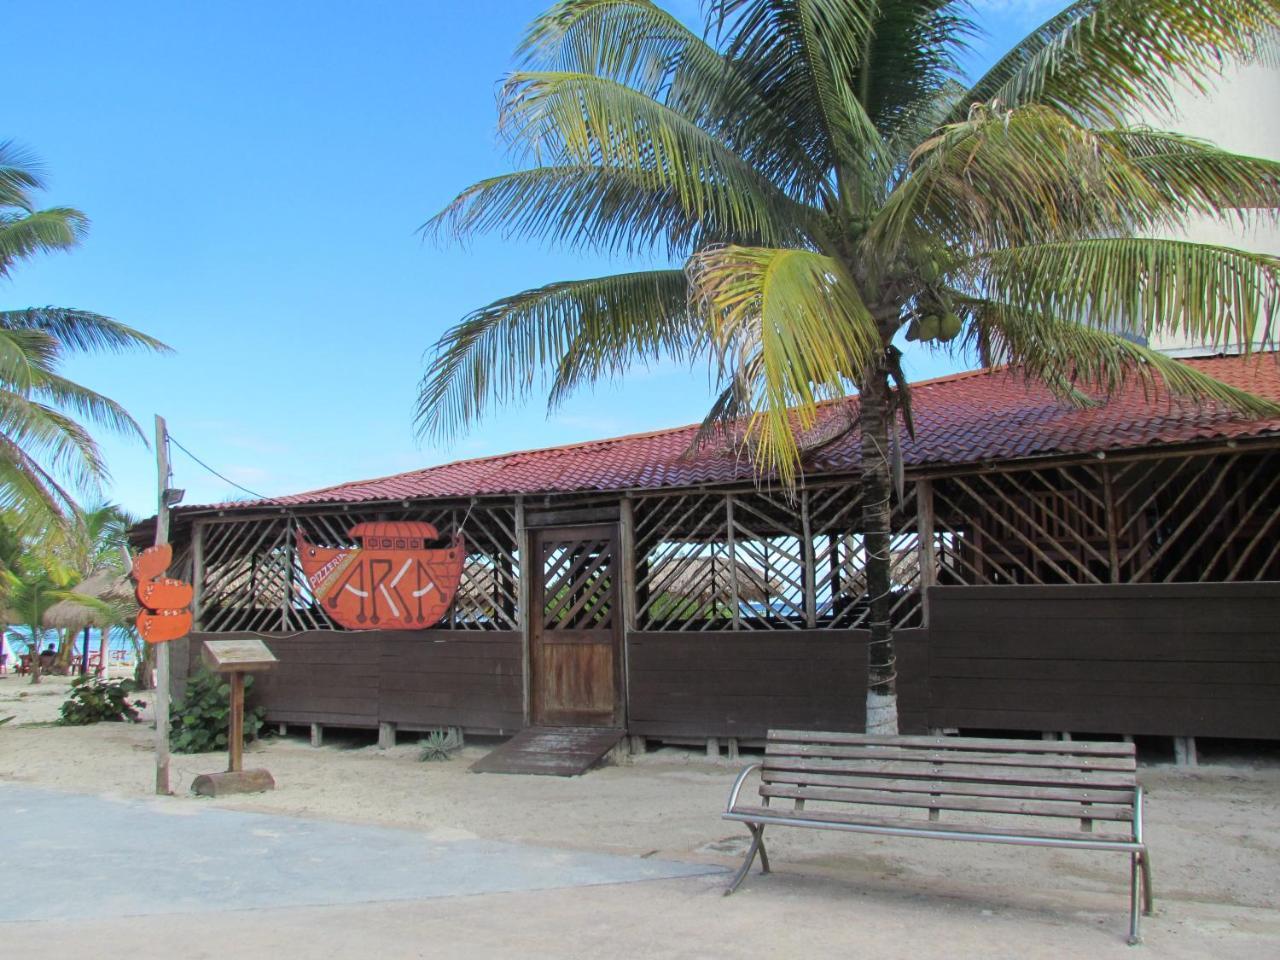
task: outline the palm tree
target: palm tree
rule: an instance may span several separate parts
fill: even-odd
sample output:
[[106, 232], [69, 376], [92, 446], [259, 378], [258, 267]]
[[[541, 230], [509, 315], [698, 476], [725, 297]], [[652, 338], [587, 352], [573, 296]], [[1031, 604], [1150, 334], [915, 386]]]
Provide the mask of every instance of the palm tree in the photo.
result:
[[76, 572], [37, 542], [28, 542], [26, 547], [9, 568], [0, 572], [7, 609], [5, 620], [22, 625], [26, 630], [26, 635], [10, 634], [10, 638], [26, 644], [31, 658], [31, 683], [39, 684], [42, 672], [40, 650], [49, 629], [47, 618], [51, 609], [62, 601], [82, 606], [104, 617], [112, 615], [111, 607], [100, 600], [76, 593], [72, 588], [76, 580]]
[[1204, 141], [1128, 124], [1125, 117], [1168, 108], [1178, 84], [1205, 87], [1226, 58], [1252, 59], [1280, 24], [1280, 0], [1079, 0], [1035, 30], [975, 81], [961, 76], [955, 58], [975, 28], [966, 3], [913, 0], [707, 0], [704, 37], [647, 0], [562, 0], [532, 24], [500, 97], [500, 129], [526, 168], [469, 186], [426, 229], [461, 239], [485, 230], [612, 253], [666, 257], [677, 266], [557, 283], [507, 297], [471, 313], [441, 338], [421, 385], [418, 429], [447, 440], [495, 406], [548, 387], [552, 405], [573, 389], [659, 357], [716, 358], [723, 389], [707, 421], [750, 450], [760, 474], [795, 483], [819, 400], [859, 390], [863, 519], [870, 615], [868, 731], [897, 732], [889, 551], [891, 435], [901, 420], [911, 430], [909, 398], [894, 340], [902, 334], [943, 350], [977, 350], [987, 363], [1009, 362], [1076, 405], [1135, 380], [1255, 416], [1279, 410], [1143, 346], [1132, 336], [1178, 330], [1219, 345], [1269, 339], [1280, 293], [1280, 260], [1229, 248], [1156, 237], [1195, 215], [1248, 219], [1280, 210], [1280, 164], [1228, 153]]
[[[127, 531], [138, 520], [118, 505], [110, 503], [100, 503], [89, 508], [74, 507], [65, 523], [50, 528], [45, 533], [51, 550], [74, 575], [74, 592], [102, 601], [105, 607], [92, 609], [70, 601], [60, 603], [49, 612], [48, 623], [64, 629], [55, 664], [60, 668], [69, 666], [74, 652], [74, 642], [78, 630], [84, 630], [87, 638], [89, 627], [98, 627], [103, 633], [103, 651], [107, 635], [112, 628], [128, 628], [136, 618], [137, 608], [126, 559], [128, 546]], [[99, 668], [106, 672], [105, 658]]]
[[[73, 486], [91, 488], [108, 474], [97, 445], [80, 420], [145, 439], [139, 427], [123, 408], [110, 399], [57, 373], [60, 363], [67, 354], [132, 349], [169, 350], [163, 343], [112, 319], [83, 310], [50, 306], [0, 311], [0, 509], [18, 508], [38, 521], [67, 511], [75, 502], [62, 483], [69, 479]], [[7, 278], [15, 264], [41, 253], [71, 249], [83, 239], [89, 222], [81, 211], [65, 207], [37, 209], [33, 193], [44, 188], [43, 173], [34, 158], [8, 141], [0, 141], [0, 279]]]

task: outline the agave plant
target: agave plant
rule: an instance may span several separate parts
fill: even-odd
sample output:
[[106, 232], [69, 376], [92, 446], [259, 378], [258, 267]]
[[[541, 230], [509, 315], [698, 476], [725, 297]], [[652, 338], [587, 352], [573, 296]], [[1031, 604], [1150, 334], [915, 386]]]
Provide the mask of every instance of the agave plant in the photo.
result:
[[1141, 337], [1175, 330], [1216, 345], [1269, 341], [1280, 292], [1280, 260], [1227, 247], [1166, 238], [1191, 216], [1250, 219], [1280, 210], [1280, 164], [1226, 152], [1207, 142], [1136, 125], [1129, 118], [1170, 109], [1179, 86], [1207, 87], [1226, 61], [1257, 57], [1280, 23], [1280, 0], [1079, 0], [1035, 30], [975, 80], [961, 75], [956, 56], [976, 27], [966, 3], [923, 0], [707, 0], [702, 36], [648, 0], [562, 0], [532, 24], [500, 96], [500, 130], [525, 168], [469, 186], [427, 228], [460, 239], [484, 230], [604, 252], [667, 257], [673, 267], [559, 282], [501, 299], [469, 315], [442, 337], [420, 388], [420, 429], [443, 438], [459, 435], [488, 410], [547, 386], [552, 404], [581, 386], [659, 357], [717, 358], [723, 390], [709, 421], [737, 425], [729, 435], [749, 448], [761, 473], [794, 483], [819, 401], [857, 389], [860, 395], [863, 517], [871, 607], [867, 730], [896, 733], [895, 662], [889, 618], [890, 436], [910, 400], [893, 340], [901, 334], [944, 349], [977, 348], [989, 363], [1009, 362], [1075, 405], [1139, 379], [1190, 401], [1219, 403], [1247, 415], [1276, 415], [1280, 409], [1143, 346]]
[[[169, 350], [163, 343], [115, 320], [83, 310], [50, 306], [0, 311], [0, 509], [16, 508], [40, 523], [51, 515], [61, 515], [75, 504], [67, 485], [76, 488], [91, 487], [108, 474], [96, 442], [81, 421], [145, 439], [138, 425], [118, 403], [61, 375], [57, 370], [67, 354], [134, 349]], [[9, 276], [15, 264], [39, 254], [70, 249], [83, 239], [89, 223], [83, 212], [67, 207], [37, 208], [34, 195], [46, 185], [38, 161], [7, 140], [0, 142], [0, 280]]]

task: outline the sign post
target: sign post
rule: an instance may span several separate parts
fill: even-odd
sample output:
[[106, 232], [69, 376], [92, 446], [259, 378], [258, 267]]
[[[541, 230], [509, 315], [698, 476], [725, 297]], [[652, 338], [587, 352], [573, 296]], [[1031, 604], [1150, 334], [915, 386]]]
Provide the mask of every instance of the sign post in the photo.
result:
[[[170, 795], [170, 759], [169, 748], [170, 726], [170, 651], [167, 643], [159, 643], [156, 650], [156, 688], [154, 697], [156, 729], [156, 763], [155, 792], [159, 795]], [[168, 493], [170, 474], [166, 425], [163, 417], [155, 415], [155, 435], [158, 481], [158, 503], [155, 539], [156, 547], [167, 545], [169, 532], [169, 510]]]
[[197, 795], [210, 796], [268, 791], [275, 788], [274, 779], [266, 769], [243, 770], [243, 730], [245, 674], [271, 668], [278, 661], [263, 641], [257, 637], [204, 641], [201, 658], [215, 672], [229, 675], [230, 701], [228, 740], [228, 768], [227, 772], [198, 775], [193, 782], [192, 789]]

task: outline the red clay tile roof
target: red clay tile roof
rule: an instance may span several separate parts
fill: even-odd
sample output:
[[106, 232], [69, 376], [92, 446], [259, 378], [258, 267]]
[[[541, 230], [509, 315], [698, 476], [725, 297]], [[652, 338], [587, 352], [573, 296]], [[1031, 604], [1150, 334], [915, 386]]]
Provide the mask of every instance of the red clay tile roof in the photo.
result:
[[[1091, 409], [1079, 410], [1057, 400], [1044, 388], [1002, 369], [966, 372], [913, 385], [916, 438], [903, 437], [903, 457], [907, 468], [987, 462], [1130, 449], [1207, 440], [1280, 435], [1280, 420], [1247, 420], [1220, 409], [1176, 403], [1163, 395], [1146, 397], [1137, 385]], [[449, 497], [606, 491], [707, 485], [751, 478], [750, 461], [722, 450], [705, 449], [692, 458], [684, 457], [698, 427], [686, 427], [460, 461], [371, 480], [357, 481], [294, 495], [220, 505], [237, 509], [255, 506], [294, 506]], [[1192, 365], [1230, 384], [1280, 402], [1280, 353], [1218, 358], [1191, 360]], [[859, 442], [855, 433], [843, 436], [813, 456], [806, 469], [808, 475], [857, 471]], [[825, 404], [823, 419], [856, 413], [857, 397]]]

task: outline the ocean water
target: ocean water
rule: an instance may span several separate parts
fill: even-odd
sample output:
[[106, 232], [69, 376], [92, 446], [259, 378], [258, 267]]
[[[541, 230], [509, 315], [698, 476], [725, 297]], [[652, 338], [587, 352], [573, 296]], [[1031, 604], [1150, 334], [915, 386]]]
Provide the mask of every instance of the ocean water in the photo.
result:
[[[135, 655], [133, 644], [129, 635], [120, 630], [114, 630], [110, 633], [107, 650], [111, 663], [118, 666], [131, 665], [134, 661]], [[28, 652], [28, 639], [30, 631], [24, 627], [10, 626], [6, 632], [4, 650], [9, 654], [8, 663], [12, 665], [19, 655]], [[101, 643], [102, 631], [91, 628], [89, 640], [90, 657], [95, 657], [98, 653]], [[42, 641], [41, 646], [42, 650], [51, 644], [57, 645], [60, 636], [51, 630]], [[81, 656], [83, 648], [83, 633], [79, 633], [76, 638], [74, 650], [77, 660]]]

